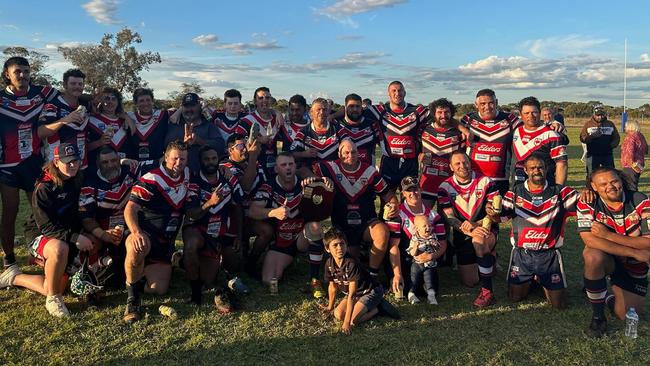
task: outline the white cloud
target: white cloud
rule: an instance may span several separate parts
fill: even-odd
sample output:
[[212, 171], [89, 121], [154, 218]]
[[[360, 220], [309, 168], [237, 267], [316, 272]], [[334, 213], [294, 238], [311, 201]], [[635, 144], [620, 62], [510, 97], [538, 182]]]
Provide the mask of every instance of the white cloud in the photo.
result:
[[45, 49], [50, 50], [57, 51], [59, 47], [70, 48], [76, 48], [85, 45], [89, 44], [87, 43], [80, 42], [74, 41], [65, 41], [67, 42], [57, 43], [49, 43], [45, 45]]
[[390, 7], [407, 2], [407, 0], [340, 0], [330, 6], [315, 10], [320, 14], [333, 17], [348, 16], [367, 12], [381, 8]]
[[9, 29], [18, 30], [20, 29], [15, 25], [11, 24], [1, 24], [0, 27]]
[[192, 42], [201, 46], [216, 49], [221, 49], [230, 50], [234, 53], [240, 55], [247, 55], [252, 53], [252, 50], [270, 50], [284, 48], [275, 40], [266, 40], [266, 33], [253, 33], [251, 36], [257, 40], [255, 42], [247, 43], [242, 42], [232, 43], [219, 42], [218, 36], [214, 34], [203, 34], [193, 38]]
[[342, 36], [337, 36], [336, 39], [340, 41], [355, 41], [364, 39], [364, 37], [360, 35], [340, 35]]
[[91, 0], [91, 1], [82, 5], [82, 6], [90, 16], [94, 18], [96, 22], [106, 25], [111, 25], [120, 24], [120, 21], [116, 19], [117, 6], [120, 2], [117, 0]]
[[575, 34], [571, 34], [564, 36], [557, 36], [540, 39], [530, 40], [523, 42], [522, 44], [533, 56], [540, 57], [560, 56], [580, 53], [590, 51], [596, 47], [605, 44], [609, 40], [604, 38], [596, 38]]
[[640, 58], [642, 62], [650, 62], [650, 55], [648, 53], [644, 53], [642, 54], [641, 54]]

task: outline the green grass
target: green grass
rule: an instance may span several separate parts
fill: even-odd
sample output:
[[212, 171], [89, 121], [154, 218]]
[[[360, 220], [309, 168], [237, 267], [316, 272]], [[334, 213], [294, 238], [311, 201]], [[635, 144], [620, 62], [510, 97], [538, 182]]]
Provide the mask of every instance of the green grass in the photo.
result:
[[[126, 294], [122, 291], [109, 292], [104, 306], [90, 307], [72, 296], [66, 296], [66, 302], [74, 315], [69, 321], [51, 318], [45, 310], [43, 297], [18, 289], [0, 291], [0, 364], [258, 364], [265, 362], [276, 364], [435, 364], [520, 365], [574, 364], [637, 365], [650, 363], [650, 325], [645, 320], [640, 323], [638, 340], [632, 341], [623, 338], [623, 322], [610, 320], [610, 337], [598, 340], [588, 339], [582, 334], [590, 318], [590, 307], [582, 292], [582, 244], [576, 233], [574, 220], [569, 220], [563, 252], [568, 279], [568, 309], [561, 311], [551, 310], [539, 293], [532, 294], [527, 301], [515, 304], [507, 300], [505, 274], [500, 271], [495, 279], [498, 304], [488, 310], [475, 310], [471, 304], [478, 291], [459, 285], [457, 272], [447, 268], [440, 270], [442, 292], [438, 306], [398, 304], [404, 320], [396, 321], [378, 318], [354, 328], [351, 336], [342, 335], [334, 323], [321, 317], [314, 302], [301, 291], [307, 271], [306, 259], [301, 258], [287, 273], [288, 280], [280, 285], [281, 295], [274, 296], [246, 277], [254, 292], [242, 301], [242, 311], [226, 316], [218, 315], [209, 304], [199, 308], [184, 304], [184, 299], [189, 296], [189, 289], [181, 274], [176, 273], [168, 296], [162, 298], [146, 297], [147, 318], [133, 326], [122, 325], [121, 318]], [[575, 188], [583, 185], [584, 167], [578, 158], [580, 154], [576, 128], [571, 128], [571, 136], [569, 181]], [[506, 269], [510, 247], [504, 226], [498, 244], [499, 264]], [[179, 319], [171, 320], [157, 314], [157, 307], [163, 303], [171, 304], [179, 313]], [[642, 191], [648, 191], [650, 185], [646, 175], [641, 182]], [[18, 253], [23, 264], [27, 258], [22, 245]], [[21, 208], [21, 221], [27, 209], [24, 204]], [[23, 267], [28, 271], [39, 271], [33, 267]]]

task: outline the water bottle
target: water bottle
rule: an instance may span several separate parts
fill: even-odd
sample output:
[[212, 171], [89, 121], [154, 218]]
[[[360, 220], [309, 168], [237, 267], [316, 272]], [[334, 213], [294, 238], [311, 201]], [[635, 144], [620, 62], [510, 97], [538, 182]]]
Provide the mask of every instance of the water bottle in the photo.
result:
[[637, 339], [637, 331], [639, 320], [638, 314], [636, 312], [634, 307], [630, 307], [626, 314], [625, 329], [625, 336], [632, 339]]

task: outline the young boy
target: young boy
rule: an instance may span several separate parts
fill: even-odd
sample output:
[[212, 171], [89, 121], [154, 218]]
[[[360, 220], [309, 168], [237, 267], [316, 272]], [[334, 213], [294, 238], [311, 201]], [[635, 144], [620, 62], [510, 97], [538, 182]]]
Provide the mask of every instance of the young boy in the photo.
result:
[[[322, 309], [327, 313], [333, 312], [335, 319], [343, 322], [341, 329], [343, 333], [350, 334], [351, 327], [370, 319], [378, 313], [378, 307], [383, 299], [383, 289], [371, 277], [367, 271], [357, 262], [347, 254], [347, 243], [344, 234], [336, 228], [332, 228], [324, 234], [324, 241], [325, 249], [330, 255], [325, 266], [325, 281], [329, 282], [328, 292], [329, 296], [329, 304]], [[348, 296], [335, 307], [335, 301], [338, 289]]]
[[[424, 279], [424, 286], [427, 293], [428, 304], [437, 305], [436, 290], [438, 287], [438, 279], [436, 258], [443, 254], [445, 249], [437, 239], [434, 233], [432, 224], [426, 216], [420, 215], [414, 216], [415, 232], [411, 239], [408, 251], [413, 258], [411, 266], [411, 279], [412, 285], [408, 295], [408, 300], [413, 304], [421, 302], [414, 292], [422, 285], [422, 279]], [[434, 259], [424, 262], [418, 262], [417, 256], [424, 253], [429, 253], [434, 254]]]

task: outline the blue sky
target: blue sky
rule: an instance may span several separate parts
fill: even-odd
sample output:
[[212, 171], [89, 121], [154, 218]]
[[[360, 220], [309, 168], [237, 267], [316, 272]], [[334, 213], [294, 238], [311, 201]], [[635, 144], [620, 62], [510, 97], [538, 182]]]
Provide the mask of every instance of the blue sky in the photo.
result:
[[303, 94], [308, 100], [320, 96], [330, 97], [341, 103], [346, 93], [355, 92], [376, 101], [385, 100], [387, 83], [396, 78], [405, 82], [408, 101], [424, 103], [443, 96], [457, 102], [470, 102], [478, 89], [489, 87], [495, 89], [502, 104], [516, 101], [531, 94], [543, 100], [600, 101], [622, 106], [624, 38], [628, 38], [628, 107], [650, 102], [650, 35], [647, 18], [650, 4], [642, 1], [628, 1], [619, 6], [610, 1], [540, 1], [536, 2], [420, 1], [413, 0], [193, 1], [96, 0], [47, 2], [23, 0], [12, 7], [4, 6], [0, 11], [0, 47], [25, 46], [51, 56], [48, 71], [57, 77], [70, 66], [56, 51], [57, 46], [98, 42], [104, 33], [114, 33], [126, 26], [138, 31], [144, 40], [139, 49], [158, 51], [164, 60], [142, 76], [161, 98], [178, 88], [182, 82], [199, 82], [209, 95], [222, 95], [225, 88], [238, 87], [248, 100], [257, 86], [267, 85], [276, 97], [287, 98], [296, 93]]

